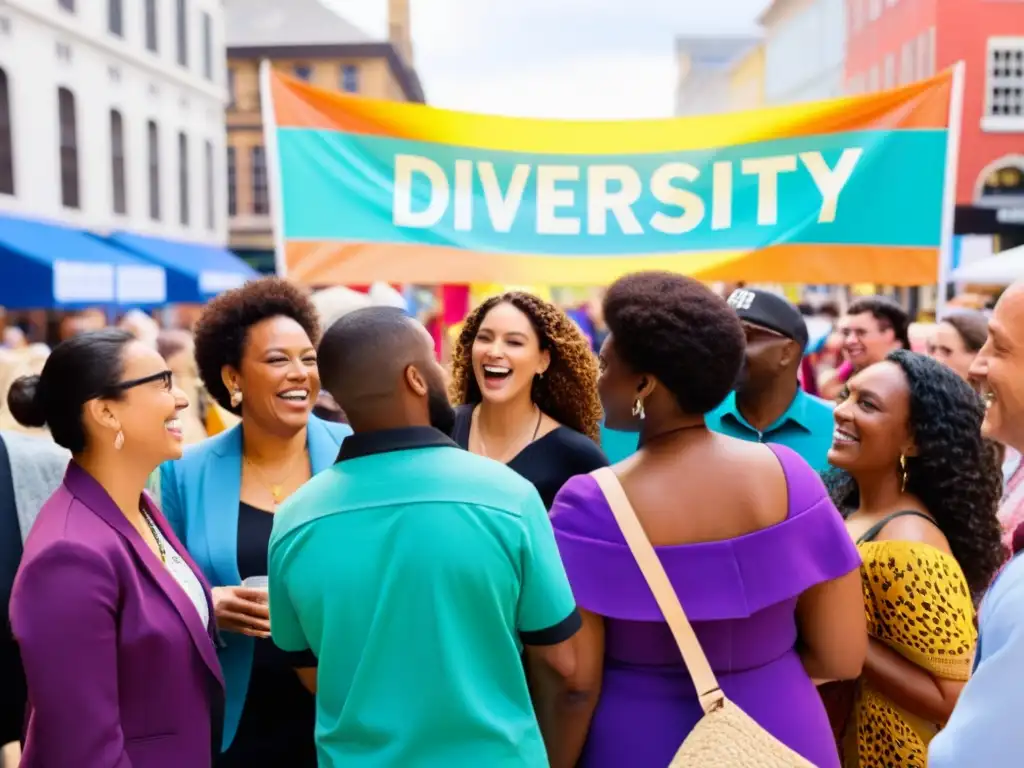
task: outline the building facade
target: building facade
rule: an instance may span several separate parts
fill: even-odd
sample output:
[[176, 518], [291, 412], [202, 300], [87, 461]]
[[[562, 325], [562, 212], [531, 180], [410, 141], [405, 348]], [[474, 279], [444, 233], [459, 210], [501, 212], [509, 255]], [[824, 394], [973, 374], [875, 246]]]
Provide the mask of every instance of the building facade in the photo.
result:
[[874, 91], [928, 77], [961, 61], [965, 63], [965, 83], [956, 194], [957, 210], [955, 225], [957, 234], [996, 236], [996, 249], [1024, 244], [1024, 4], [1015, 1], [971, 0], [847, 0], [849, 27], [846, 79], [852, 92]]
[[170, 240], [214, 245], [226, 242], [224, 45], [222, 0], [7, 0], [0, 4], [0, 213], [46, 220], [104, 234], [119, 231]]
[[763, 42], [760, 42], [737, 62], [730, 73], [729, 84], [729, 91], [730, 111], [755, 110], [765, 105], [765, 48]]
[[760, 44], [760, 36], [756, 34], [719, 35], [715, 34], [701, 35], [698, 34], [676, 37], [676, 53], [678, 69], [675, 113], [680, 116], [724, 113], [734, 109], [731, 84], [734, 71]]
[[424, 102], [424, 94], [412, 62], [410, 12], [408, 0], [389, 0], [389, 40], [375, 40], [316, 0], [291, 0], [286, 5], [274, 0], [227, 0], [228, 60], [227, 76], [229, 97], [227, 120], [227, 205], [230, 224], [230, 248], [258, 268], [268, 272], [274, 269], [274, 238], [267, 164], [260, 99], [259, 67], [265, 58], [277, 69], [322, 88], [379, 99]]
[[764, 31], [764, 100], [770, 105], [835, 98], [843, 95], [846, 29], [846, 12], [843, 0], [774, 0], [758, 20]]

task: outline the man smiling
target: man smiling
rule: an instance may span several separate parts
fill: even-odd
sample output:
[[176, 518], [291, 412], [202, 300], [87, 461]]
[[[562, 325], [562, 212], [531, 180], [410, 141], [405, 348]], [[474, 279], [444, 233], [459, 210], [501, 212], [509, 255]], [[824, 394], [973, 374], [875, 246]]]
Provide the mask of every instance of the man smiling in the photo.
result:
[[[1024, 528], [1018, 528], [1014, 544], [1018, 553], [993, 584], [979, 611], [979, 635], [974, 674], [963, 690], [949, 722], [930, 744], [928, 768], [962, 768], [967, 765], [988, 768], [1008, 768], [1020, 766], [1024, 743], [1020, 728], [1020, 717], [1024, 707], [1024, 553]], [[1024, 451], [1024, 283], [1017, 283], [1002, 296], [990, 321], [988, 339], [971, 368], [971, 377], [977, 382], [986, 402], [986, 415], [982, 429], [984, 436]], [[1003, 508], [1021, 505], [1021, 474], [1019, 470], [1009, 485]]]

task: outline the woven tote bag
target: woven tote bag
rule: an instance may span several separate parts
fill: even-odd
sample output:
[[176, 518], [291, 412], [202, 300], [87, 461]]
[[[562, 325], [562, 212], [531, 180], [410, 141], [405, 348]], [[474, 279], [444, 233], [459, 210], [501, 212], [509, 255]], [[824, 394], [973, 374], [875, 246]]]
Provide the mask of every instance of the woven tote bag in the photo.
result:
[[632, 553], [648, 584], [678, 645], [681, 655], [694, 683], [704, 715], [689, 734], [667, 768], [816, 768], [811, 763], [779, 741], [725, 696], [661, 564], [614, 472], [609, 468], [602, 468], [591, 473], [601, 489]]

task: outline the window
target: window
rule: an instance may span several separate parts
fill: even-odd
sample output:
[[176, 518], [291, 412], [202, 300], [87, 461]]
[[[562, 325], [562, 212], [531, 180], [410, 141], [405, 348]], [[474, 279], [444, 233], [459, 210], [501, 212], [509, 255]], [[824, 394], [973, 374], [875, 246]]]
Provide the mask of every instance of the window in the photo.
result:
[[112, 34], [123, 38], [123, 0], [108, 0], [108, 31]]
[[916, 39], [916, 79], [922, 79], [927, 78], [932, 74], [930, 70], [930, 56], [928, 48], [929, 39], [928, 41], [927, 31], [920, 34]]
[[75, 97], [68, 88], [61, 87], [58, 91], [58, 108], [61, 180], [62, 203], [64, 207], [76, 209], [80, 208], [80, 191]]
[[891, 53], [886, 55], [884, 62], [884, 79], [883, 88], [888, 89], [893, 88], [895, 84], [896, 71], [895, 60], [895, 55]]
[[147, 124], [149, 206], [150, 218], [158, 222], [161, 218], [159, 137], [158, 128], [154, 121], [150, 120]]
[[179, 193], [179, 221], [182, 226], [188, 226], [190, 222], [189, 175], [189, 164], [188, 141], [185, 132], [178, 132], [178, 171]]
[[878, 20], [880, 18], [882, 11], [882, 0], [868, 0], [868, 20], [871, 22]]
[[211, 141], [206, 141], [204, 159], [205, 179], [206, 223], [207, 230], [214, 230], [216, 226], [215, 197], [214, 148]]
[[209, 13], [203, 12], [202, 17], [203, 43], [203, 71], [204, 77], [208, 80], [213, 80], [213, 41], [212, 18]]
[[991, 37], [988, 41], [986, 83], [985, 112], [983, 123], [984, 130], [1020, 130], [1024, 122], [1024, 37]]
[[914, 58], [916, 38], [905, 42], [901, 48], [899, 75], [899, 84], [906, 84], [911, 82], [915, 79], [914, 72]]
[[264, 146], [253, 146], [251, 150], [251, 176], [253, 207], [253, 215], [265, 215], [269, 213], [269, 199], [265, 150]]
[[127, 214], [125, 151], [123, 117], [119, 111], [112, 109], [110, 115], [111, 150], [112, 176], [112, 201], [114, 214]]
[[358, 72], [357, 66], [353, 65], [344, 65], [341, 70], [341, 86], [343, 91], [350, 93], [356, 93], [359, 91]]
[[311, 67], [308, 65], [296, 65], [294, 68], [294, 74], [296, 78], [308, 82], [311, 77]]
[[4, 70], [0, 68], [0, 194], [14, 195], [13, 136], [9, 89], [7, 76]]
[[59, 7], [67, 11], [71, 12], [75, 12], [75, 4], [74, 0], [58, 0]]
[[177, 36], [177, 62], [182, 66], [188, 66], [188, 45], [187, 10], [186, 6], [187, 0], [177, 0], [176, 24]]
[[228, 210], [229, 217], [233, 217], [237, 216], [238, 209], [237, 202], [237, 180], [236, 151], [234, 147], [227, 148], [227, 164]]
[[864, 22], [864, 5], [865, 0], [849, 0], [850, 22], [850, 26], [854, 33], [858, 32], [862, 29]]
[[159, 48], [158, 41], [157, 11], [156, 5], [157, 0], [145, 0], [145, 37], [147, 50], [154, 52], [158, 52]]
[[924, 39], [927, 51], [927, 59], [928, 77], [935, 74], [937, 67], [936, 34], [936, 28], [933, 26], [928, 30]]

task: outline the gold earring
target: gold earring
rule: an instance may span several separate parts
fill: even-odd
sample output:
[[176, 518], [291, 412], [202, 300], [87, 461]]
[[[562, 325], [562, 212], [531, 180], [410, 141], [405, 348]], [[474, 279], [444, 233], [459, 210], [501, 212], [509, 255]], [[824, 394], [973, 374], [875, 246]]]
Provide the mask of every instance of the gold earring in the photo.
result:
[[114, 448], [119, 451], [123, 448], [125, 439], [124, 436], [123, 431], [119, 430], [115, 437], [114, 444]]
[[644, 404], [642, 398], [637, 398], [634, 404], [632, 411], [632, 415], [639, 418], [640, 420], [644, 420], [645, 416]]
[[901, 487], [901, 492], [905, 491], [906, 488], [908, 475], [906, 465], [906, 459], [905, 455], [900, 455], [900, 467], [902, 472]]
[[242, 393], [239, 389], [235, 389], [230, 396], [230, 403], [233, 408], [236, 408], [242, 403], [243, 397]]

